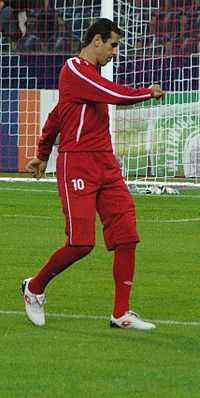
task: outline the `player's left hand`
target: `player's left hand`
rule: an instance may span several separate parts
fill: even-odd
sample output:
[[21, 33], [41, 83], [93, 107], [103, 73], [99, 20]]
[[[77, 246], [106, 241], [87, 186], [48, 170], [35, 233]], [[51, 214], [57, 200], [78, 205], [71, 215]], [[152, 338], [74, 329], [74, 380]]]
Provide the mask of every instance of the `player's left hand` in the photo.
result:
[[27, 163], [26, 167], [26, 171], [30, 173], [31, 173], [32, 177], [39, 179], [42, 177], [46, 169], [47, 165], [47, 161], [41, 160], [37, 158], [33, 158], [32, 160]]
[[151, 90], [153, 94], [154, 98], [159, 99], [163, 97], [165, 93], [164, 92], [159, 85], [160, 84], [154, 84], [148, 87], [151, 89]]

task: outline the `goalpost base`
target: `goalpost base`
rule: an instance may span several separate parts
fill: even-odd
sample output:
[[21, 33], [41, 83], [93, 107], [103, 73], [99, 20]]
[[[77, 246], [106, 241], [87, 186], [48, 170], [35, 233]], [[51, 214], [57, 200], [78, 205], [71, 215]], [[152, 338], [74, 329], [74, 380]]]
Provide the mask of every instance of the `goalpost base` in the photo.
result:
[[[156, 187], [167, 187], [187, 189], [192, 188], [200, 188], [200, 182], [184, 181], [161, 181], [163, 180], [157, 181], [153, 181], [152, 179], [140, 180], [132, 179], [134, 180], [125, 180], [126, 185], [131, 189], [132, 188], [137, 187], [141, 188]], [[6, 182], [13, 183], [17, 182], [28, 183], [56, 183], [57, 181], [56, 177], [45, 175], [47, 176], [39, 179], [38, 179], [30, 177], [0, 177], [0, 182]]]

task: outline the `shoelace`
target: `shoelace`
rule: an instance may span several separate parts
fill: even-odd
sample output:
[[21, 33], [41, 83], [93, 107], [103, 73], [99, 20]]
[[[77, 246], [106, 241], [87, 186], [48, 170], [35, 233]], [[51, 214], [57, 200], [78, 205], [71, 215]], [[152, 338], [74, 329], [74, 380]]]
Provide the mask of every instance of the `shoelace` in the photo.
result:
[[43, 294], [41, 295], [36, 295], [36, 299], [39, 305], [41, 306], [46, 303], [45, 295]]
[[138, 318], [139, 318], [139, 315], [133, 311], [129, 310], [131, 311], [128, 311], [128, 314], [133, 315]]

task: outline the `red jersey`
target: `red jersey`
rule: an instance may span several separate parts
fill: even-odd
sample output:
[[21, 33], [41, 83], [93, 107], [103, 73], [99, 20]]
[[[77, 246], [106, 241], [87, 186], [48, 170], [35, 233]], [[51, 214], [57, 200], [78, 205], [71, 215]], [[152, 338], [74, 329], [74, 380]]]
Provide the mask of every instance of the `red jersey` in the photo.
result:
[[[60, 137], [59, 152], [82, 151], [112, 151], [111, 137], [109, 129], [109, 123], [108, 104], [130, 104], [151, 99], [154, 96], [152, 90], [148, 88], [141, 88], [137, 89], [116, 84], [108, 80], [101, 76], [94, 65], [79, 57], [68, 59], [62, 68], [59, 77], [59, 102], [55, 113], [52, 119], [52, 124], [59, 125], [60, 133]], [[38, 157], [44, 160], [43, 147], [45, 143], [45, 138], [42, 145], [40, 140], [38, 153]], [[53, 133], [53, 129], [48, 125], [50, 135], [55, 138], [56, 134]], [[56, 113], [59, 120], [55, 121], [55, 115]], [[45, 133], [46, 140], [48, 136], [46, 128]]]
[[49, 114], [47, 119], [43, 127], [42, 131], [42, 135], [39, 141], [38, 146], [37, 153], [37, 157], [42, 160], [46, 160], [47, 161], [50, 155], [53, 146], [60, 131], [59, 119], [58, 112], [58, 106], [57, 104]]

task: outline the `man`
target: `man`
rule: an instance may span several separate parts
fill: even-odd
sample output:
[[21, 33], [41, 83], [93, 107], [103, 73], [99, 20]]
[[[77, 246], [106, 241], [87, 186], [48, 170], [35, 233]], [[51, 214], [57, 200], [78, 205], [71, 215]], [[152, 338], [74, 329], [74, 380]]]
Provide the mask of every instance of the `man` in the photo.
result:
[[19, 36], [19, 32], [18, 27], [17, 20], [15, 16], [13, 8], [10, 5], [8, 1], [2, 1], [0, 0], [0, 32], [2, 32], [3, 36], [7, 37], [16, 38]]
[[116, 24], [109, 20], [102, 18], [93, 24], [87, 32], [84, 46], [79, 56], [67, 60], [60, 73], [59, 80], [59, 101], [46, 122], [38, 148], [38, 156], [27, 164], [27, 169], [35, 178], [40, 178], [46, 167], [48, 156], [56, 136], [60, 130], [59, 154], [57, 161], [57, 177], [59, 193], [66, 221], [66, 228], [67, 240], [64, 246], [54, 252], [37, 275], [23, 281], [22, 286], [27, 316], [35, 324], [41, 326], [45, 324], [44, 303], [45, 299], [44, 292], [46, 286], [53, 278], [72, 264], [90, 253], [95, 244], [95, 216], [98, 211], [103, 227], [104, 239], [108, 250], [114, 250], [113, 272], [115, 287], [115, 294], [114, 305], [110, 323], [111, 327], [128, 328], [134, 328], [142, 330], [149, 330], [155, 328], [154, 324], [144, 321], [129, 309], [129, 303], [135, 267], [135, 249], [139, 238], [136, 229], [135, 207], [131, 196], [123, 180], [118, 163], [113, 154], [109, 129], [108, 104], [128, 104], [147, 100], [153, 97], [159, 98], [164, 94], [158, 85], [154, 85], [149, 88], [134, 89], [115, 84], [100, 76], [97, 68], [107, 64], [116, 53], [120, 37], [120, 31]]

